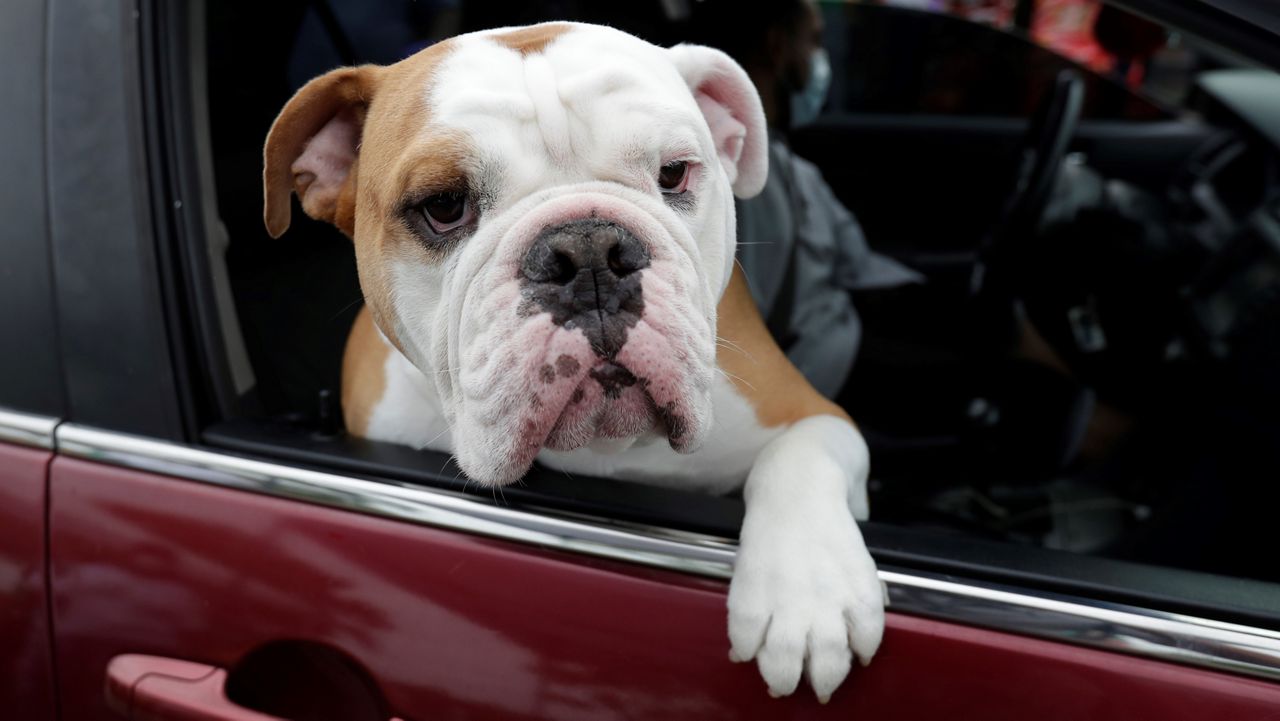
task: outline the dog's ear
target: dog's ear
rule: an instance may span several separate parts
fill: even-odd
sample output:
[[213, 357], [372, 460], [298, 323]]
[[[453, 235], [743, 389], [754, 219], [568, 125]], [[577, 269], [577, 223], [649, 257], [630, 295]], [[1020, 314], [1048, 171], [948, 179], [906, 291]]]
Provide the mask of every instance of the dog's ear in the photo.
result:
[[306, 213], [311, 217], [332, 223], [349, 236], [354, 235], [355, 169], [366, 110], [374, 94], [379, 68], [374, 65], [337, 69], [312, 80], [302, 87], [285, 106], [273, 124], [264, 146], [264, 220], [270, 236], [278, 237], [288, 229], [291, 215], [290, 192], [296, 191]]
[[725, 53], [708, 47], [695, 45], [679, 45], [669, 50], [675, 66], [686, 82], [711, 130], [719, 156], [736, 196], [744, 198], [754, 196], [763, 189], [767, 176], [768, 155], [766, 120], [758, 93], [745, 71]]

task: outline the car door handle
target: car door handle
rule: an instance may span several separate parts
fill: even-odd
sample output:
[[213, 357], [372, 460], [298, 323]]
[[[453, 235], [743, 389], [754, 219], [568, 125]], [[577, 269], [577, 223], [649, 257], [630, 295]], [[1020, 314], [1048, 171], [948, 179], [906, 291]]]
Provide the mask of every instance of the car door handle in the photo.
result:
[[126, 718], [141, 721], [281, 721], [285, 720], [239, 706], [228, 698], [225, 691], [227, 670], [212, 666], [170, 658], [127, 653], [113, 658], [107, 668], [105, 692], [108, 705]]

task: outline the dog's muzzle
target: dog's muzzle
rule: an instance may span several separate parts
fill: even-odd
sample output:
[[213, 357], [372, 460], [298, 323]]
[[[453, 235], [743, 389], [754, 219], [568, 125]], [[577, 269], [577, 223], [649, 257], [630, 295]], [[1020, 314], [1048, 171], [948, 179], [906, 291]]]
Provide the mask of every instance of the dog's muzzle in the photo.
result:
[[555, 324], [569, 330], [581, 328], [593, 351], [602, 359], [613, 360], [626, 342], [629, 329], [636, 325], [645, 309], [641, 287], [641, 271], [650, 265], [650, 254], [645, 244], [622, 224], [593, 217], [574, 220], [546, 228], [537, 236], [522, 260], [520, 270], [523, 296], [522, 313], [526, 315], [547, 311]]

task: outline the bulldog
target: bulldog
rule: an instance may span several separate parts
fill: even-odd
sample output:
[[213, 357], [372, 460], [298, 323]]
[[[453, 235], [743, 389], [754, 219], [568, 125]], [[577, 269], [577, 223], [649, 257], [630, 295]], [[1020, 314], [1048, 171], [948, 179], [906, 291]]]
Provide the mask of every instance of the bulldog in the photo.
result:
[[720, 493], [741, 490], [747, 508], [727, 604], [731, 661], [755, 660], [772, 696], [791, 694], [803, 674], [825, 702], [850, 671], [852, 658], [868, 663], [880, 644], [884, 621], [883, 589], [854, 518], [867, 517], [868, 448], [846, 413], [813, 390], [770, 338], [735, 262], [735, 195], [746, 198], [761, 191], [767, 175], [766, 127], [759, 97], [744, 71], [724, 53], [686, 44], [665, 50], [612, 28], [559, 23], [463, 35], [435, 45], [393, 65], [338, 68], [309, 82], [283, 107], [264, 145], [265, 224], [273, 238], [289, 228], [292, 191], [308, 215], [331, 223], [353, 240], [366, 306], [353, 326], [344, 355], [342, 402], [347, 428], [358, 436], [450, 452], [472, 482], [494, 486], [515, 482], [537, 461], [555, 469]]

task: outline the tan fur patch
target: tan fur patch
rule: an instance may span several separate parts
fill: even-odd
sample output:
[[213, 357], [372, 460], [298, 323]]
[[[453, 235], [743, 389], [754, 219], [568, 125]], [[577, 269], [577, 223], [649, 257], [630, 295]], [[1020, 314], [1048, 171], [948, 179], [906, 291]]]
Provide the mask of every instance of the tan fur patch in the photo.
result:
[[[290, 226], [290, 209], [289, 194], [295, 191], [303, 195], [314, 178], [305, 173], [294, 178], [293, 165], [302, 154], [308, 141], [332, 118], [344, 111], [352, 112], [357, 121], [363, 118], [366, 101], [376, 90], [381, 68], [368, 65], [336, 70], [314, 79], [301, 88], [280, 113], [269, 132], [264, 148], [264, 221], [270, 235], [277, 238]], [[336, 207], [314, 205], [307, 211], [319, 219], [335, 223]], [[354, 196], [354, 172], [350, 172], [341, 191], [349, 204]], [[342, 228], [350, 236], [350, 227]]]
[[354, 237], [361, 285], [375, 321], [390, 342], [403, 353], [404, 347], [392, 323], [390, 274], [393, 258], [407, 258], [412, 262], [439, 261], [442, 256], [432, 253], [405, 222], [401, 212], [403, 204], [426, 193], [457, 189], [466, 182], [465, 160], [473, 154], [461, 134], [449, 129], [432, 126], [430, 100], [434, 71], [450, 50], [446, 41], [388, 68], [383, 87], [385, 91], [373, 100], [367, 117], [359, 162], [361, 173]]
[[396, 205], [403, 206], [408, 203], [423, 200], [426, 196], [437, 193], [468, 190], [468, 159], [475, 155], [464, 136], [456, 131], [429, 128], [425, 140], [407, 145], [409, 151], [395, 166], [389, 177], [395, 182], [384, 189]]
[[[445, 40], [393, 66], [338, 69], [310, 82], [283, 109], [264, 147], [265, 220], [269, 231], [275, 237], [289, 227], [289, 191], [305, 194], [313, 178], [290, 170], [314, 134], [339, 112], [354, 112], [360, 125], [359, 151], [333, 204], [304, 204], [305, 212], [333, 224], [354, 240], [361, 286], [366, 302], [350, 332], [344, 356], [342, 402], [347, 426], [354, 434], [363, 435], [372, 411], [385, 392], [384, 364], [389, 350], [377, 331], [403, 352], [391, 315], [391, 257], [414, 253], [421, 262], [423, 247], [404, 224], [400, 211], [407, 194], [449, 189], [466, 181], [464, 162], [470, 152], [459, 133], [431, 126], [430, 97], [436, 69], [454, 46]], [[550, 28], [543, 28], [544, 46], [551, 38]]]
[[718, 306], [718, 331], [717, 364], [728, 373], [737, 390], [751, 402], [755, 409], [758, 422], [767, 427], [786, 425], [814, 415], [832, 415], [853, 421], [843, 409], [817, 392], [780, 349], [769, 332], [749, 291], [745, 277], [740, 268], [735, 265], [731, 280]]
[[[452, 48], [450, 41], [444, 41], [385, 69], [380, 87], [383, 91], [371, 100], [365, 122], [359, 158], [361, 168], [365, 175], [359, 196], [359, 214], [372, 223], [383, 224], [400, 200], [404, 182], [420, 163], [439, 171], [442, 163], [456, 169], [456, 160], [464, 153], [455, 134], [432, 129], [430, 99], [435, 70]], [[360, 231], [369, 229], [366, 223]], [[436, 161], [439, 157], [449, 161]]]
[[562, 23], [545, 23], [490, 36], [497, 42], [524, 55], [536, 54], [543, 52], [547, 45], [573, 28], [569, 25]]
[[385, 364], [391, 350], [378, 335], [367, 305], [359, 313], [349, 335], [344, 352], [342, 375], [341, 404], [347, 429], [353, 435], [362, 437], [366, 434], [372, 413], [385, 394], [386, 388]]

